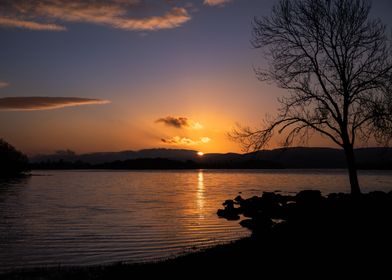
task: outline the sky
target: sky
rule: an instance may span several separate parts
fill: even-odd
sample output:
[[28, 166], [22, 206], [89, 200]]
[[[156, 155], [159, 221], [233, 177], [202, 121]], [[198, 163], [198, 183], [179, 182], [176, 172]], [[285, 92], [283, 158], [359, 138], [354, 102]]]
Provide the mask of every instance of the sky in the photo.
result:
[[[0, 137], [29, 155], [67, 149], [80, 153], [108, 151], [137, 150], [147, 148], [182, 148], [208, 152], [239, 152], [242, 148], [226, 136], [238, 123], [258, 127], [266, 114], [274, 114], [279, 105], [276, 99], [285, 92], [271, 84], [261, 83], [255, 76], [253, 68], [265, 64], [261, 51], [251, 48], [251, 22], [254, 17], [268, 16], [276, 0], [197, 0], [191, 1], [161, 0], [68, 1], [63, 0], [28, 1], [14, 0], [0, 0]], [[392, 24], [392, 2], [388, 0], [373, 0], [372, 17], [378, 17], [390, 28]], [[314, 146], [332, 146], [328, 140], [317, 137], [308, 144]], [[278, 137], [271, 142], [270, 148], [276, 147], [280, 142]]]

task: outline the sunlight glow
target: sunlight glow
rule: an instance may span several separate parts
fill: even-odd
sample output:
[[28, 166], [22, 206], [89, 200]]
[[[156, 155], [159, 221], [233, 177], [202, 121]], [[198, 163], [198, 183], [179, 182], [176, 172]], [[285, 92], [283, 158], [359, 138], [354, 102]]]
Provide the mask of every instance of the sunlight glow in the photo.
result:
[[203, 156], [204, 154], [204, 153], [200, 151], [198, 152], [197, 153], [198, 156]]
[[204, 185], [204, 181], [203, 170], [199, 170], [198, 175], [197, 194], [197, 207], [200, 212], [199, 213], [199, 219], [203, 219], [205, 218], [204, 213], [205, 195], [204, 197], [205, 188]]

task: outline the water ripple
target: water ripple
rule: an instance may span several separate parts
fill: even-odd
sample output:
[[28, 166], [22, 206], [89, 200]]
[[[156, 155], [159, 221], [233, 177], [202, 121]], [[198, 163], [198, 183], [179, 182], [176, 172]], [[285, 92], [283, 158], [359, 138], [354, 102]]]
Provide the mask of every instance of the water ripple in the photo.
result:
[[[36, 176], [13, 182], [0, 184], [0, 270], [25, 267], [60, 265], [91, 265], [121, 261], [138, 262], [170, 257], [190, 251], [230, 241], [250, 233], [241, 227], [236, 223], [217, 218], [216, 211], [227, 198], [235, 197], [240, 191], [244, 197], [259, 195], [264, 191], [280, 190], [284, 193], [289, 193], [304, 189], [318, 188], [325, 193], [348, 190], [348, 181], [345, 171], [338, 170], [322, 171], [255, 171], [188, 171], [84, 172], [64, 171], [38, 172], [47, 176]], [[364, 190], [392, 190], [392, 172], [373, 171], [360, 173], [360, 181]]]

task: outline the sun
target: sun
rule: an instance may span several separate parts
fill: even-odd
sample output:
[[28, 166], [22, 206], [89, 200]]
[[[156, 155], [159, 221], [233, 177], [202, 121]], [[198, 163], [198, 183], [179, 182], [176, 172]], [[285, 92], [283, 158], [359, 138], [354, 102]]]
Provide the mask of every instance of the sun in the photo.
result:
[[200, 151], [198, 152], [197, 153], [198, 156], [203, 156], [204, 154], [204, 153]]

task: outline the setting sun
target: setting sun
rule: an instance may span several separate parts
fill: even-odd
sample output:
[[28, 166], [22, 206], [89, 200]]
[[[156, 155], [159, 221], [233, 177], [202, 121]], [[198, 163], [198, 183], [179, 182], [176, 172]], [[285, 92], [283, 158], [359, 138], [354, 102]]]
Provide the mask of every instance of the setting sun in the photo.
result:
[[204, 154], [204, 153], [200, 151], [198, 152], [197, 153], [198, 156], [203, 156]]

